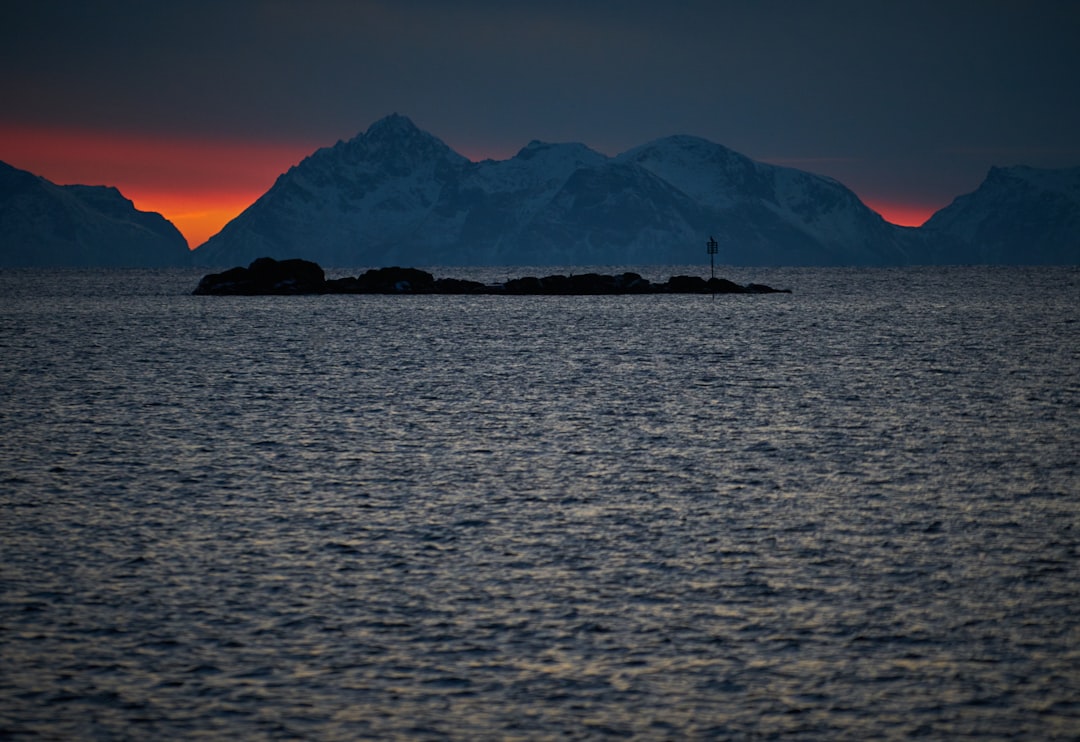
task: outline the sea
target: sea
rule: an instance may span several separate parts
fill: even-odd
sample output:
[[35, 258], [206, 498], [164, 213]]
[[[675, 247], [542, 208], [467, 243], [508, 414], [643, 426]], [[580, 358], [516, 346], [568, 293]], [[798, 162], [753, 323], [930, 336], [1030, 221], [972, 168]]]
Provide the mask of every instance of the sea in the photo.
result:
[[[263, 739], [272, 740], [889, 740], [893, 739], [1068, 740], [1080, 739], [1080, 267], [724, 268], [717, 275], [792, 290], [786, 295], [193, 297], [200, 270], [3, 270], [0, 282], [0, 738], [17, 740]], [[656, 282], [678, 274], [710, 275], [708, 266], [603, 266], [588, 268], [430, 268], [434, 275], [495, 282], [530, 274], [633, 270]]]

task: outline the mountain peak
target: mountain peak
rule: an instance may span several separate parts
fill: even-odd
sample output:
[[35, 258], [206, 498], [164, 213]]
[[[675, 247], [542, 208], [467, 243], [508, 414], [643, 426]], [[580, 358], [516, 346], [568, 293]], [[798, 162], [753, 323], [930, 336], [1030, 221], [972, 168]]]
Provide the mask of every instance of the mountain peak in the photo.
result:
[[374, 138], [409, 136], [423, 132], [406, 116], [397, 113], [393, 113], [372, 123], [365, 133], [365, 137]]
[[[838, 181], [800, 170], [759, 162], [719, 144], [693, 135], [666, 136], [611, 158], [580, 143], [551, 143], [534, 139], [510, 159], [472, 163], [405, 116], [392, 113], [352, 139], [321, 150], [278, 179], [273, 188], [197, 251], [197, 259], [212, 266], [249, 262], [258, 257], [300, 257], [333, 266], [384, 264], [528, 264], [691, 263], [701, 259], [702, 235], [713, 234], [727, 246], [726, 261], [746, 265], [877, 265], [966, 259], [972, 253], [964, 236], [928, 229], [917, 231], [888, 224]], [[1057, 198], [1021, 225], [1028, 244], [1047, 232], [1038, 225], [1046, 223], [1065, 225], [1043, 242], [1076, 245], [1070, 207]], [[1004, 167], [993, 172], [993, 179], [1004, 179], [1003, 193], [1032, 191], [1028, 182], [1060, 180], [1059, 174]], [[993, 211], [1016, 215], [1013, 198], [993, 198]], [[1015, 260], [1012, 243], [990, 256], [994, 261]]]
[[375, 121], [366, 131], [348, 142], [338, 143], [351, 153], [354, 158], [365, 159], [374, 156], [380, 158], [387, 157], [400, 162], [410, 162], [414, 164], [422, 161], [447, 160], [460, 164], [467, 162], [467, 158], [453, 150], [440, 139], [416, 126], [409, 117], [395, 113]]
[[951, 204], [934, 214], [921, 229], [938, 239], [945, 237], [953, 240], [951, 260], [960, 255], [958, 262], [991, 263], [1076, 264], [1080, 258], [1080, 168], [1044, 169], [1025, 166], [995, 167], [990, 168], [985, 179], [974, 192], [957, 197]]
[[595, 164], [608, 159], [603, 155], [581, 143], [550, 143], [537, 140], [533, 140], [518, 152], [514, 159], [525, 161], [540, 157], [545, 158], [560, 158], [572, 160], [582, 163]]

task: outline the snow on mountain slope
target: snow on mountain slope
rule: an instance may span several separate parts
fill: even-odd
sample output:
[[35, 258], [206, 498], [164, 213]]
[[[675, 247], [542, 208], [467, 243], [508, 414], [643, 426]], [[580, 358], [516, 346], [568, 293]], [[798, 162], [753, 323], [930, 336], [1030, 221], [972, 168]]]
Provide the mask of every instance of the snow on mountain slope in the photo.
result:
[[600, 166], [608, 162], [609, 158], [579, 143], [546, 143], [534, 140], [508, 160], [485, 160], [477, 164], [469, 180], [490, 193], [518, 193], [538, 190], [548, 190], [559, 185], [579, 169]]
[[[433, 136], [419, 130], [405, 116], [393, 115], [374, 123], [364, 134], [319, 150], [278, 178], [269, 191], [195, 252], [202, 264], [242, 263], [263, 256], [281, 257], [304, 256], [332, 265], [363, 263], [362, 247], [370, 251], [409, 242], [424, 225], [448, 184], [455, 184], [470, 162]], [[440, 233], [434, 232], [430, 237], [437, 241]]]
[[516, 262], [512, 255], [521, 241], [521, 232], [547, 208], [568, 179], [578, 170], [604, 165], [609, 158], [580, 144], [553, 144], [533, 141], [508, 160], [486, 160], [475, 164], [464, 172], [457, 191], [444, 190], [445, 210], [464, 215], [458, 242], [473, 256], [469, 260], [480, 262]]
[[[707, 234], [716, 233], [725, 243], [724, 259], [734, 263], [896, 263], [889, 227], [834, 181], [758, 163], [723, 147], [694, 137], [670, 137], [611, 158], [580, 144], [552, 144], [533, 141], [510, 160], [471, 163], [403, 116], [383, 118], [353, 140], [322, 149], [279, 178], [272, 189], [197, 252], [198, 261], [206, 265], [241, 264], [260, 256], [306, 257], [328, 265], [496, 263], [690, 262], [699, 260]], [[866, 225], [879, 233], [861, 242], [851, 235]]]
[[54, 266], [87, 267], [162, 267], [191, 265], [191, 256], [186, 241], [177, 229], [160, 214], [140, 211], [115, 188], [103, 186], [72, 185], [60, 186], [34, 174], [0, 162], [0, 267]]
[[[321, 149], [281, 176], [268, 192], [195, 253], [199, 265], [243, 265], [260, 256], [309, 258], [327, 266], [509, 264], [703, 263], [705, 241], [712, 235], [721, 243], [719, 262], [747, 265], [897, 265], [941, 261], [967, 244], [951, 232], [976, 229], [956, 226], [930, 231], [889, 225], [838, 181], [798, 170], [756, 162], [725, 147], [696, 137], [676, 136], [654, 141], [611, 158], [580, 144], [530, 143], [509, 160], [472, 163], [401, 115], [380, 120], [352, 140]], [[1020, 207], [1002, 200], [1003, 208]]]
[[708, 207], [718, 209], [729, 208], [746, 199], [770, 199], [773, 195], [772, 185], [763, 165], [718, 144], [694, 136], [678, 135], [653, 141], [618, 155], [617, 159], [622, 162], [641, 166], [680, 189], [691, 198]]
[[[590, 264], [625, 264], [659, 262], [680, 263], [697, 257], [699, 237], [706, 217], [695, 202], [663, 180], [641, 168], [606, 159], [597, 165], [579, 168], [569, 175], [547, 203], [526, 222], [519, 225], [515, 239], [527, 262], [579, 263], [578, 256], [590, 256]], [[691, 257], [684, 248], [689, 248], [695, 255]]]
[[[472, 162], [396, 113], [380, 120], [354, 138], [317, 151], [279, 177], [271, 189], [194, 253], [195, 263], [206, 266], [244, 265], [259, 257], [304, 257], [330, 267], [387, 265], [704, 263], [704, 244], [711, 235], [720, 243], [719, 263], [749, 265], [896, 265], [926, 263], [1080, 263], [1080, 169], [993, 168], [977, 191], [958, 198], [919, 229], [893, 226], [864, 205], [847, 187], [827, 177], [755, 161], [718, 144], [692, 136], [667, 136], [610, 158], [582, 144], [531, 142], [509, 160]], [[160, 215], [140, 212], [114, 188], [59, 185], [0, 163], [0, 265], [184, 266], [192, 261], [181, 234]]]
[[[761, 237], [769, 241], [756, 245], [756, 252], [781, 253], [798, 262], [863, 264], [904, 262], [916, 248], [904, 234], [863, 204], [854, 193], [833, 179], [797, 170], [754, 161], [725, 147], [696, 137], [673, 136], [651, 142], [619, 155], [620, 160], [641, 165], [674, 185], [702, 204], [716, 211], [719, 222], [751, 218], [765, 229]], [[778, 226], [766, 229], [768, 218], [762, 209], [770, 211], [792, 228], [783, 236]], [[748, 250], [746, 230], [733, 225]], [[751, 256], [743, 254], [738, 260], [745, 263]]]
[[1080, 168], [1054, 169], [1039, 169], [1028, 167], [992, 168], [977, 191], [959, 197], [931, 217], [921, 229], [935, 248], [935, 262], [1030, 264], [1080, 264]]

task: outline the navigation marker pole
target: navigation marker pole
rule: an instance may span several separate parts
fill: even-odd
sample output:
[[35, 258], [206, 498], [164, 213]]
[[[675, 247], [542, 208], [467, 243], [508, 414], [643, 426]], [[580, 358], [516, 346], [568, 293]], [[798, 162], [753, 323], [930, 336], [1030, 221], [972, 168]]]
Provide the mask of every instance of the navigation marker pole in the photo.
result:
[[714, 257], [718, 251], [718, 244], [714, 238], [710, 235], [710, 239], [707, 245], [707, 250], [710, 257], [710, 272], [711, 278], [715, 278]]

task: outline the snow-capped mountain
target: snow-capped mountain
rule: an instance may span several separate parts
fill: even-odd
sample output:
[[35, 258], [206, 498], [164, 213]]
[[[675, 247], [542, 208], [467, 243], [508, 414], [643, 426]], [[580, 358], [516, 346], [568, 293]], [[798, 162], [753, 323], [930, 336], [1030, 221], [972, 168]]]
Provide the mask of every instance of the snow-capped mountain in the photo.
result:
[[407, 259], [409, 246], [416, 243], [421, 232], [439, 244], [453, 228], [456, 214], [442, 215], [446, 193], [452, 192], [471, 163], [436, 138], [419, 130], [405, 117], [392, 116], [375, 123], [366, 134], [319, 150], [279, 177], [269, 191], [195, 252], [199, 264], [246, 263], [257, 257], [306, 257], [330, 265], [353, 265], [366, 253], [393, 259], [396, 253]]
[[508, 160], [471, 162], [402, 116], [392, 114], [353, 139], [318, 151], [280, 177], [269, 191], [194, 253], [199, 265], [243, 265], [258, 257], [302, 257], [325, 265], [606, 264], [701, 262], [705, 241], [713, 234], [721, 243], [721, 262], [740, 264], [892, 264], [912, 262], [917, 243], [906, 230], [887, 223], [861, 203], [851, 191], [831, 179], [756, 162], [708, 141], [685, 136], [659, 140], [612, 158], [581, 145], [532, 142]]
[[849, 189], [831, 178], [755, 161], [718, 144], [692, 136], [667, 136], [610, 158], [581, 144], [531, 142], [510, 159], [471, 162], [403, 116], [391, 115], [352, 139], [319, 150], [281, 176], [267, 193], [192, 254], [174, 226], [158, 214], [139, 211], [113, 187], [60, 185], [0, 162], [0, 266], [242, 266], [260, 257], [305, 258], [332, 267], [403, 265], [602, 265], [702, 263], [705, 241], [714, 236], [720, 244], [719, 263], [749, 265], [889, 265], [951, 263], [1080, 264], [1080, 169], [993, 168], [977, 191], [960, 197], [918, 229], [891, 225], [863, 204]]
[[951, 204], [938, 212], [920, 229], [933, 249], [932, 258], [936, 263], [1080, 264], [1080, 168], [1040, 169], [1025, 167], [995, 168], [990, 170], [986, 178], [975, 192], [956, 198]]
[[696, 245], [701, 216], [695, 203], [666, 183], [641, 168], [628, 167], [577, 144], [542, 144], [534, 142], [508, 161], [478, 163], [464, 179], [463, 198], [454, 205], [467, 215], [455, 249], [474, 251], [470, 261], [494, 264], [616, 264], [656, 262], [671, 252], [671, 244], [683, 241]]
[[191, 265], [191, 255], [186, 241], [177, 229], [160, 214], [140, 211], [116, 189], [111, 187], [78, 185], [60, 186], [34, 174], [0, 162], [0, 267], [48, 267], [61, 266], [84, 267], [163, 267]]
[[716, 235], [727, 262], [750, 264], [900, 264], [912, 262], [920, 254], [920, 244], [909, 231], [886, 222], [881, 216], [864, 205], [852, 191], [833, 179], [790, 168], [760, 163], [722, 146], [697, 137], [673, 136], [645, 144], [620, 155], [617, 159], [643, 167], [687, 194], [709, 212], [710, 233]]

